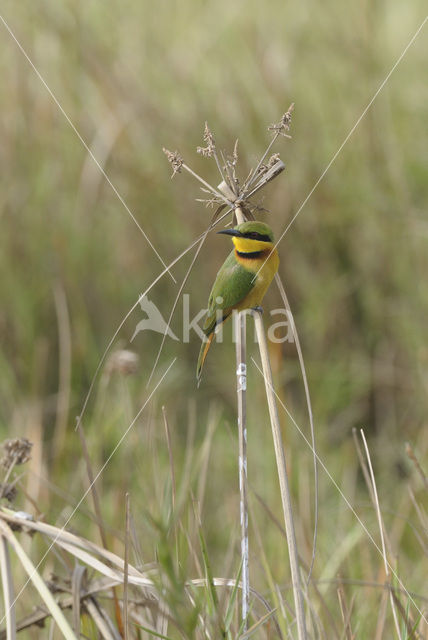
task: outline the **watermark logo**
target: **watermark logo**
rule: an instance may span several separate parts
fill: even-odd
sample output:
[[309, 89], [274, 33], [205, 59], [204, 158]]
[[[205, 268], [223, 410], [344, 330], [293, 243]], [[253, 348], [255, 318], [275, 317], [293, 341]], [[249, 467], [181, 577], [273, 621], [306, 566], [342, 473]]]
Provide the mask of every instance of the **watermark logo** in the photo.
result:
[[165, 334], [174, 340], [179, 342], [179, 338], [175, 335], [167, 324], [161, 313], [155, 304], [146, 296], [140, 296], [139, 301], [141, 309], [148, 317], [138, 322], [133, 335], [130, 341], [132, 342], [138, 333], [149, 330], [154, 331], [163, 335]]
[[[167, 323], [158, 307], [146, 296], [141, 296], [139, 300], [140, 306], [146, 317], [138, 322], [131, 340], [131, 343], [141, 331], [152, 331], [167, 336], [176, 341], [180, 341], [186, 344], [190, 343], [192, 332], [195, 332], [201, 341], [208, 340], [200, 325], [205, 317], [208, 309], [202, 309], [192, 316], [190, 310], [190, 294], [184, 294], [182, 300], [182, 337], [178, 337]], [[285, 308], [277, 308], [269, 311], [267, 315], [269, 323], [267, 329], [267, 337], [271, 342], [279, 344], [286, 342], [294, 342], [293, 327], [293, 319]], [[216, 342], [223, 342], [223, 313], [220, 308], [216, 313], [217, 317]], [[220, 297], [217, 302], [220, 306], [223, 301]], [[233, 331], [232, 341], [235, 342], [235, 336]], [[231, 315], [239, 313], [234, 310]]]

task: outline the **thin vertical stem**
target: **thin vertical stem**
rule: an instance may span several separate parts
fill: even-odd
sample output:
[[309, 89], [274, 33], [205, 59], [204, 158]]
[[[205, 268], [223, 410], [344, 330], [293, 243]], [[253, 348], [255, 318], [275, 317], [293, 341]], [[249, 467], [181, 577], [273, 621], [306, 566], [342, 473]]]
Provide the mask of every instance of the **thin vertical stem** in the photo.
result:
[[249, 598], [250, 594], [249, 583], [249, 551], [248, 526], [247, 447], [246, 402], [246, 311], [234, 314], [236, 343], [236, 362], [238, 418], [239, 462], [240, 517], [241, 537], [241, 561], [242, 567], [241, 571], [242, 589], [242, 619], [244, 623], [244, 632], [247, 628], [247, 621], [249, 609]]
[[128, 580], [129, 558], [130, 527], [130, 499], [128, 491], [125, 495], [125, 547], [124, 570], [123, 600], [124, 636], [124, 640], [128, 640], [129, 634], [128, 591]]
[[6, 536], [0, 535], [0, 559], [1, 577], [3, 590], [4, 610], [4, 618], [6, 621], [6, 636], [7, 640], [16, 640], [16, 626], [15, 605], [16, 599], [14, 595], [14, 588], [10, 557], [9, 546]]
[[273, 438], [278, 472], [286, 533], [294, 598], [295, 604], [298, 635], [299, 640], [306, 640], [307, 636], [305, 620], [305, 615], [299, 568], [299, 564], [290, 493], [289, 489], [285, 457], [282, 441], [278, 412], [273, 385], [272, 374], [266, 338], [261, 313], [257, 311], [253, 311], [256, 332], [261, 358]]
[[[250, 586], [249, 579], [249, 551], [248, 528], [248, 490], [247, 467], [247, 435], [246, 412], [246, 311], [238, 313], [234, 313], [235, 323], [237, 392], [238, 414], [239, 466], [240, 512], [241, 540], [241, 561], [242, 567], [241, 571], [242, 591], [242, 609], [243, 631], [247, 630], [247, 621], [249, 609]], [[245, 222], [245, 216], [239, 204], [235, 209], [235, 213], [238, 224]]]
[[[375, 477], [372, 464], [369, 450], [363, 429], [360, 429], [361, 438], [362, 438], [369, 467], [372, 492], [372, 499], [376, 511], [381, 540], [382, 555], [384, 562], [384, 566], [386, 578], [385, 586], [389, 587], [390, 579], [390, 564], [388, 560], [385, 541], [385, 530], [381, 513]], [[389, 593], [390, 599], [394, 622], [398, 638], [402, 637], [393, 593], [391, 589], [389, 589]]]

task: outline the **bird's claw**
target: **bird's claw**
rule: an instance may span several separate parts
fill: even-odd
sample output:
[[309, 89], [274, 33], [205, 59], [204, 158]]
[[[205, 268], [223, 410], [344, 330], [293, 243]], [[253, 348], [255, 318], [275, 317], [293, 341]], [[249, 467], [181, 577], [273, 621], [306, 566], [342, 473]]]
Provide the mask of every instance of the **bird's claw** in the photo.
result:
[[258, 305], [254, 307], [252, 307], [252, 309], [253, 311], [258, 312], [261, 314], [263, 314], [263, 307], [259, 305]]

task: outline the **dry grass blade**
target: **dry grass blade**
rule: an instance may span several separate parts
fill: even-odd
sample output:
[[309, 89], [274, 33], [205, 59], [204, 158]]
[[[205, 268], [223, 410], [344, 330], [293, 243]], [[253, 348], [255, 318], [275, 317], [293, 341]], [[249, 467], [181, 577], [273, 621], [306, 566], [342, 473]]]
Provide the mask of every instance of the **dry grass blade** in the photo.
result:
[[[384, 562], [385, 573], [389, 584], [389, 580], [390, 573], [389, 568], [390, 564], [388, 560], [385, 543], [385, 530], [381, 513], [377, 490], [377, 488], [369, 450], [363, 430], [361, 428], [360, 433], [364, 445], [370, 476], [374, 505], [378, 521], [378, 523], [381, 539], [382, 554]], [[397, 637], [401, 639], [401, 634], [400, 629], [393, 592], [390, 589], [390, 600]]]
[[78, 637], [80, 635], [81, 603], [81, 596], [86, 575], [86, 568], [77, 563], [73, 571], [72, 578], [72, 589], [73, 603], [72, 607], [73, 613], [73, 627], [76, 634]]
[[355, 636], [352, 631], [351, 622], [351, 616], [354, 602], [354, 598], [352, 599], [349, 608], [346, 601], [345, 592], [341, 581], [339, 576], [337, 592], [342, 618], [344, 629], [343, 634], [343, 638], [347, 640], [354, 640]]
[[267, 613], [261, 618], [251, 627], [243, 633], [239, 635], [239, 640], [245, 640], [249, 638], [267, 622], [274, 614], [275, 610]]
[[416, 627], [417, 626], [410, 616], [409, 611], [406, 611], [398, 597], [396, 593], [392, 590], [390, 590], [391, 596], [395, 603], [403, 621], [406, 628], [406, 640], [417, 640], [421, 639], [421, 635], [417, 632]]
[[286, 468], [285, 456], [283, 447], [278, 413], [273, 385], [269, 356], [262, 318], [260, 312], [253, 312], [256, 331], [262, 363], [264, 378], [276, 458], [286, 532], [295, 605], [298, 634], [299, 640], [307, 639], [303, 597], [300, 579], [300, 572], [291, 501]]
[[382, 593], [381, 601], [379, 609], [378, 617], [376, 627], [375, 640], [382, 640], [384, 637], [384, 630], [386, 619], [386, 615], [388, 603], [388, 591], [384, 589]]
[[[4, 507], [0, 509], [0, 521], [5, 520], [19, 527], [25, 526], [25, 528], [42, 533], [52, 539], [60, 546], [67, 543], [72, 547], [84, 550], [102, 557], [107, 562], [116, 566], [123, 571], [124, 565], [124, 560], [112, 552], [106, 550], [91, 541], [62, 529], [46, 523], [35, 520], [25, 519], [16, 515], [12, 510], [6, 510]], [[130, 565], [129, 568], [130, 573], [134, 572], [135, 575], [142, 576], [141, 572]]]
[[85, 601], [85, 608], [93, 620], [103, 640], [122, 640], [122, 636], [116, 631], [106, 613], [99, 605], [95, 598], [91, 597]]
[[49, 610], [59, 629], [66, 640], [77, 640], [77, 638], [61, 610], [44, 581], [9, 527], [6, 522], [0, 519], [0, 530], [3, 536], [6, 538], [17, 555], [22, 565], [46, 606]]
[[[111, 578], [119, 583], [123, 582], [124, 564], [124, 560], [115, 554], [104, 549], [82, 537], [77, 536], [66, 531], [41, 522], [27, 520], [23, 523], [22, 518], [17, 517], [4, 513], [2, 509], [0, 512], [0, 524], [4, 519], [21, 527], [24, 523], [26, 528], [34, 530], [46, 535], [50, 538], [54, 540], [56, 544], [89, 566], [98, 571], [107, 577]], [[153, 582], [145, 576], [132, 565], [128, 565], [129, 582], [141, 587], [154, 588]], [[96, 556], [101, 556], [106, 562], [101, 562]], [[118, 568], [113, 570], [112, 565]]]
[[406, 453], [409, 458], [413, 463], [422, 480], [425, 489], [428, 489], [428, 479], [424, 471], [421, 466], [412, 446], [411, 446], [409, 442], [405, 442], [405, 449]]
[[281, 278], [278, 273], [274, 277], [287, 312], [287, 316], [290, 323], [298, 357], [303, 381], [307, 408], [309, 418], [313, 458], [314, 478], [314, 522], [313, 545], [311, 561], [308, 573], [307, 581], [309, 582], [315, 560], [317, 540], [318, 524], [318, 501], [319, 489], [318, 468], [316, 450], [315, 432], [312, 405], [306, 369], [297, 329], [294, 322], [294, 318], [289, 303]]
[[[91, 555], [91, 554], [65, 542], [57, 542], [60, 546], [74, 556], [103, 575], [110, 578], [117, 580], [118, 584], [123, 583], [124, 573], [124, 569], [120, 570], [112, 568]], [[143, 575], [134, 573], [138, 570], [131, 571], [132, 567], [128, 565], [129, 574], [127, 583], [150, 589], [154, 589], [154, 583]]]
[[0, 535], [0, 559], [4, 606], [6, 621], [6, 634], [7, 640], [15, 640], [16, 636], [16, 627], [15, 604], [13, 577], [11, 569], [9, 548], [6, 536]]
[[[16, 622], [16, 628], [18, 632], [33, 626], [41, 627], [44, 623], [51, 615], [49, 611], [39, 609]], [[106, 591], [118, 583], [118, 581], [109, 579], [102, 578], [100, 579], [94, 580], [85, 592], [81, 594], [80, 598], [82, 602], [92, 595]], [[57, 603], [61, 610], [72, 608], [74, 604], [73, 600], [74, 596], [73, 595], [65, 598], [59, 599]], [[6, 631], [2, 630], [0, 633], [0, 640], [7, 640]]]

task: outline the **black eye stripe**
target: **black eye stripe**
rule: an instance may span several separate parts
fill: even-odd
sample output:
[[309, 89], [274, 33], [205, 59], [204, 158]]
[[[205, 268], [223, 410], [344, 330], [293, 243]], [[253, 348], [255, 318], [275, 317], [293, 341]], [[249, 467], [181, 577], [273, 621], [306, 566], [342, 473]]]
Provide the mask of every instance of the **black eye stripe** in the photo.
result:
[[245, 238], [258, 240], [260, 241], [267, 242], [271, 242], [271, 238], [267, 235], [258, 233], [259, 232], [249, 232], [243, 234]]

